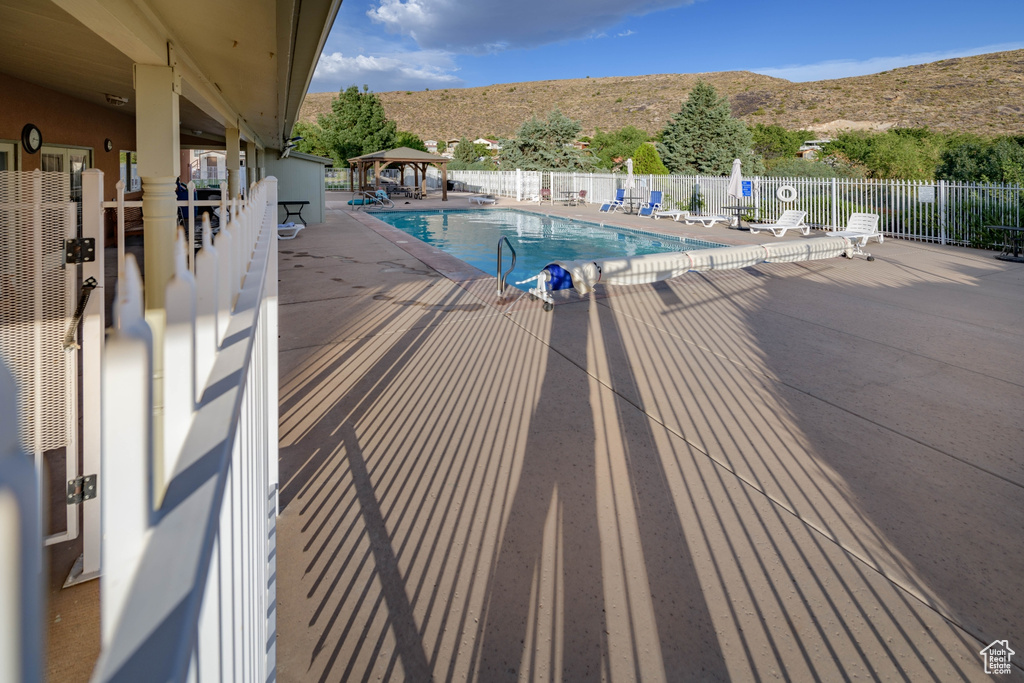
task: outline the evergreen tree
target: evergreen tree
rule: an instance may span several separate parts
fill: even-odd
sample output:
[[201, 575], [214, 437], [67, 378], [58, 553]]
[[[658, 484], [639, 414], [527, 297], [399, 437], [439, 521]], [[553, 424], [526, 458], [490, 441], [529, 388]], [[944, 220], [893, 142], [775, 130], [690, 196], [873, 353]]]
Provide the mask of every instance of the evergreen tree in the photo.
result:
[[503, 140], [499, 156], [501, 168], [509, 170], [519, 168], [525, 170], [560, 170], [581, 171], [590, 170], [593, 166], [590, 157], [573, 145], [582, 128], [578, 122], [567, 117], [556, 109], [549, 114], [547, 120], [541, 121], [534, 117], [521, 126], [514, 140]]
[[291, 135], [303, 138], [297, 142], [295, 150], [302, 153], [310, 154], [325, 157], [332, 157], [331, 152], [324, 139], [324, 132], [317, 124], [304, 122], [296, 122]]
[[634, 162], [634, 173], [642, 174], [668, 175], [669, 171], [662, 161], [654, 145], [649, 143], [644, 143], [637, 148], [633, 156]]
[[658, 150], [664, 163], [673, 173], [696, 174], [730, 175], [733, 160], [739, 158], [743, 163], [744, 174], [755, 174], [764, 170], [761, 158], [752, 152], [752, 135], [742, 121], [732, 118], [727, 98], [720, 98], [713, 86], [702, 81], [694, 86], [680, 112], [676, 114], [663, 131], [662, 143]]
[[968, 140], [944, 150], [936, 172], [936, 178], [957, 181], [1024, 185], [1024, 136], [999, 138], [994, 141]]
[[472, 142], [465, 137], [461, 137], [455, 149], [454, 154], [454, 160], [466, 164], [471, 164], [475, 162], [477, 158], [476, 151]]
[[361, 94], [356, 86], [351, 86], [331, 101], [331, 112], [319, 116], [318, 123], [323, 132], [323, 140], [337, 166], [345, 166], [350, 158], [396, 147], [397, 128], [395, 122], [388, 119], [379, 98], [365, 87]]

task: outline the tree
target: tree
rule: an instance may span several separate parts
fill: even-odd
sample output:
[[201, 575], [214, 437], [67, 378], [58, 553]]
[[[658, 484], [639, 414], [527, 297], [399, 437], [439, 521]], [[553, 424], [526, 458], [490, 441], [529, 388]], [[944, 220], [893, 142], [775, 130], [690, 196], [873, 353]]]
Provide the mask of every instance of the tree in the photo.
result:
[[769, 177], [797, 177], [820, 178], [843, 177], [865, 177], [866, 174], [863, 167], [859, 167], [832, 157], [821, 160], [813, 160], [794, 157], [790, 158], [780, 157], [766, 163], [765, 175]]
[[654, 145], [649, 143], [643, 143], [635, 151], [633, 155], [634, 163], [634, 173], [641, 174], [669, 175], [669, 171], [662, 161]]
[[591, 158], [573, 145], [582, 127], [578, 122], [567, 117], [556, 109], [549, 113], [547, 120], [542, 121], [535, 117], [524, 123], [518, 131], [515, 140], [502, 140], [502, 148], [499, 153], [500, 164], [502, 169], [544, 170], [561, 169], [573, 171], [589, 171], [593, 166]]
[[936, 173], [938, 179], [968, 182], [977, 182], [1024, 185], [1024, 135], [1016, 138], [1004, 137], [991, 141], [977, 139], [964, 141], [948, 148], [943, 152]]
[[406, 131], [398, 131], [396, 136], [395, 145], [399, 147], [407, 147], [411, 149], [427, 152], [428, 151], [424, 142], [416, 134]]
[[695, 85], [682, 107], [665, 128], [662, 135], [662, 143], [658, 150], [666, 166], [674, 173], [729, 175], [734, 158], [742, 159], [744, 173], [753, 174], [763, 171], [762, 159], [752, 151], [752, 135], [743, 122], [732, 117], [727, 99], [719, 97], [713, 86], [702, 81]]
[[351, 86], [331, 101], [331, 112], [318, 116], [318, 124], [323, 132], [323, 140], [337, 166], [345, 166], [348, 159], [358, 156], [396, 147], [397, 129], [395, 122], [387, 119], [383, 106], [377, 96], [365, 89], [361, 94], [356, 86]]
[[777, 125], [766, 125], [758, 123], [750, 129], [753, 143], [753, 151], [760, 156], [767, 162], [772, 159], [795, 157], [800, 147], [804, 142], [815, 138], [815, 134], [811, 131], [801, 130], [792, 131]]
[[474, 147], [474, 144], [465, 137], [461, 137], [455, 149], [454, 154], [454, 159], [459, 162], [467, 164], [472, 164], [477, 160], [478, 156]]
[[331, 157], [331, 152], [324, 139], [324, 132], [317, 124], [300, 121], [296, 123], [291, 134], [304, 139], [297, 141], [295, 149], [299, 152], [309, 154], [326, 157]]
[[638, 147], [649, 140], [648, 133], [632, 126], [626, 126], [616, 131], [610, 132], [604, 132], [598, 129], [591, 140], [589, 150], [596, 158], [595, 165], [599, 168], [610, 169], [623, 160], [633, 156]]

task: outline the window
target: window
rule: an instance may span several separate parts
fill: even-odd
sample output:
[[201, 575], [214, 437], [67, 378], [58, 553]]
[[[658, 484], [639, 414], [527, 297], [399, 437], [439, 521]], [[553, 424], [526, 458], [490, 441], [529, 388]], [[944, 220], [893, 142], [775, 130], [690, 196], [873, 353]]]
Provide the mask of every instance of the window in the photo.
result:
[[136, 192], [141, 190], [141, 180], [138, 175], [137, 157], [137, 153], [133, 151], [120, 151], [120, 179], [124, 184], [125, 188], [125, 192]]
[[16, 148], [15, 143], [9, 142], [0, 142], [0, 171], [11, 171], [16, 170]]

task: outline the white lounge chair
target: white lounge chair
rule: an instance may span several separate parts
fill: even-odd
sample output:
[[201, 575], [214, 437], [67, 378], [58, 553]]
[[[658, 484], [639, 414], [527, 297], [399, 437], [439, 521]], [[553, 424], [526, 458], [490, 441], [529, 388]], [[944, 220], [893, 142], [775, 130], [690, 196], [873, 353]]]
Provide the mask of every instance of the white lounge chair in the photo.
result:
[[803, 222], [807, 215], [807, 211], [790, 210], [786, 210], [774, 224], [750, 224], [749, 229], [752, 234], [756, 234], [762, 230], [767, 230], [777, 237], [785, 236], [786, 231], [791, 229], [800, 231], [804, 235], [808, 235], [810, 231], [810, 227]]
[[704, 227], [711, 227], [714, 223], [719, 222], [731, 223], [733, 219], [729, 216], [708, 214], [704, 215], [682, 210], [656, 211], [653, 218], [671, 217], [675, 222], [683, 221], [688, 225], [693, 225], [700, 222]]
[[293, 222], [278, 225], [278, 236], [279, 240], [287, 240], [294, 239], [305, 226], [300, 224], [297, 224]]
[[831, 230], [829, 235], [846, 237], [854, 241], [859, 241], [859, 248], [867, 245], [869, 239], [874, 238], [880, 244], [884, 241], [884, 235], [878, 231], [879, 215], [867, 213], [854, 213], [849, 216], [846, 228], [842, 230]]

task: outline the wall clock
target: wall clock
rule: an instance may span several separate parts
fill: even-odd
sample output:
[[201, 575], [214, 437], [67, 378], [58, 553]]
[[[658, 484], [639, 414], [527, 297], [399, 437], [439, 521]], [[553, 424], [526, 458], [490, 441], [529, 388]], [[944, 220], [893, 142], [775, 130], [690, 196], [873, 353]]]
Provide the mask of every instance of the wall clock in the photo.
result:
[[104, 150], [109, 153], [112, 149], [113, 145], [112, 141], [108, 138], [104, 140]]
[[38, 152], [42, 145], [42, 137], [39, 128], [33, 124], [29, 123], [23, 127], [21, 135], [21, 140], [23, 147], [27, 153], [34, 154]]

